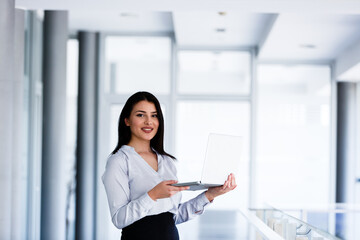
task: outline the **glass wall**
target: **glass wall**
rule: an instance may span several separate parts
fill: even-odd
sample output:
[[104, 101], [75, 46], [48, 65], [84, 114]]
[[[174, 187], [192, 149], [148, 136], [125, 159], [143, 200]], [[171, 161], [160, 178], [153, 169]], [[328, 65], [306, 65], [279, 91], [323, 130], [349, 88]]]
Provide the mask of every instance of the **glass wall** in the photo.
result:
[[249, 52], [231, 51], [180, 51], [178, 54], [178, 92], [181, 94], [215, 94], [213, 95], [226, 94], [249, 95], [250, 91], [251, 76], [250, 73], [250, 59], [251, 57]]
[[[355, 189], [355, 203], [360, 204], [360, 148], [358, 147], [356, 149], [356, 162], [355, 167], [356, 165], [356, 171], [355, 175], [357, 179], [357, 183]], [[356, 94], [357, 101], [356, 104], [357, 113], [356, 114], [356, 124], [357, 122], [356, 129], [356, 146], [358, 146], [360, 145], [360, 82], [359, 82], [355, 85], [357, 85]]]
[[256, 174], [256, 194], [258, 203], [266, 202], [278, 205], [287, 204], [324, 204], [329, 203], [330, 197], [330, 121], [331, 79], [329, 66], [297, 65], [261, 64], [258, 68], [258, 95], [257, 118], [257, 132], [256, 141], [257, 145]]
[[157, 94], [169, 94], [170, 90], [171, 66], [171, 39], [168, 37], [148, 37], [110, 36], [106, 38], [105, 49], [106, 58], [105, 71], [106, 80], [105, 85], [105, 92], [109, 93], [124, 94], [131, 94], [140, 90], [148, 91]]
[[41, 192], [41, 165], [42, 131], [42, 95], [42, 41], [43, 29], [42, 20], [40, 12], [30, 11], [26, 11], [26, 18], [25, 41], [25, 78], [27, 82], [27, 91], [24, 95], [25, 101], [28, 105], [28, 116], [27, 125], [28, 135], [27, 144], [28, 152], [27, 179], [28, 183], [27, 190], [27, 209], [26, 213], [27, 221], [27, 235], [29, 239], [40, 240], [40, 226]]
[[[207, 212], [201, 218], [197, 218], [187, 223], [178, 226], [181, 239], [208, 239], [215, 236], [221, 236], [231, 239], [235, 237], [238, 222], [234, 210], [240, 207], [247, 207], [249, 203], [250, 190], [249, 185], [249, 172], [251, 128], [251, 83], [252, 79], [251, 52], [247, 51], [210, 51], [181, 50], [176, 53], [177, 65], [176, 97], [175, 106], [176, 110], [175, 119], [175, 154], [178, 159], [177, 167], [179, 180], [183, 182], [200, 180], [206, 151], [208, 135], [212, 133], [218, 133], [243, 137], [243, 146], [239, 146], [240, 161], [238, 171], [234, 172], [238, 186], [235, 191], [216, 199], [215, 203], [207, 208]], [[201, 192], [184, 191], [183, 196], [183, 201], [193, 198]], [[220, 165], [225, 159], [219, 159]]]
[[[331, 198], [332, 166], [330, 161], [331, 103], [330, 66], [316, 65], [253, 64], [254, 54], [252, 50], [177, 50], [172, 34], [156, 34], [145, 36], [102, 36], [101, 49], [99, 96], [99, 111], [97, 183], [97, 239], [120, 239], [120, 231], [112, 225], [105, 193], [100, 177], [104, 171], [107, 157], [116, 145], [118, 117], [128, 97], [136, 91], [150, 91], [159, 98], [165, 119], [165, 150], [177, 157], [178, 176], [180, 181], [191, 181], [200, 179], [205, 154], [208, 135], [214, 133], [242, 136], [244, 140], [239, 171], [235, 172], [238, 185], [237, 190], [217, 199], [209, 208], [204, 217], [179, 226], [182, 239], [193, 239], [194, 234], [200, 236], [205, 226], [210, 222], [214, 224], [222, 218], [235, 220], [232, 210], [252, 204], [266, 202], [278, 206], [284, 204], [327, 204]], [[24, 167], [24, 177], [28, 180], [26, 217], [28, 237], [32, 239], [40, 239], [41, 146], [42, 126], [42, 18], [32, 11], [27, 17], [25, 77], [25, 97], [29, 104], [25, 108], [26, 121], [24, 145], [28, 147], [23, 150], [28, 165]], [[67, 110], [67, 144], [66, 173], [67, 197], [67, 239], [74, 239], [75, 215], [75, 166], [78, 77], [78, 42], [72, 39], [68, 43]], [[183, 192], [183, 201], [190, 199], [201, 192]], [[360, 87], [358, 83], [358, 120], [360, 115]], [[356, 187], [357, 202], [360, 201], [360, 183]], [[357, 177], [360, 177], [360, 158], [358, 153]], [[257, 80], [253, 77], [252, 70], [257, 67]], [[255, 158], [251, 155], [255, 142]], [[256, 135], [252, 128], [256, 122]], [[251, 199], [253, 190], [257, 198]], [[250, 171], [253, 162], [255, 166], [254, 171]], [[258, 88], [253, 88], [255, 80]]]
[[76, 185], [76, 158], [77, 124], [77, 118], [78, 78], [79, 46], [78, 39], [69, 39], [67, 47], [67, 61], [66, 104], [66, 157], [64, 185], [66, 185], [66, 224], [66, 235], [67, 239], [75, 239], [75, 217]]
[[[218, 216], [234, 209], [265, 202], [276, 205], [289, 204], [324, 204], [330, 202], [331, 185], [330, 139], [331, 125], [331, 71], [329, 66], [321, 65], [301, 65], [261, 64], [257, 66], [257, 89], [252, 88], [254, 81], [252, 73], [253, 65], [253, 55], [252, 51], [173, 50], [173, 40], [171, 36], [104, 36], [102, 43], [104, 61], [101, 70], [102, 81], [100, 86], [99, 133], [100, 137], [98, 175], [101, 176], [104, 170], [107, 157], [116, 145], [118, 118], [125, 101], [134, 92], [143, 90], [152, 92], [159, 98], [165, 117], [165, 150], [177, 157], [178, 177], [180, 181], [193, 181], [200, 178], [206, 149], [208, 133], [218, 133], [242, 136], [244, 141], [241, 151], [240, 169], [236, 174], [238, 189], [224, 197], [220, 197], [208, 209], [207, 219], [200, 218], [179, 226], [182, 239], [192, 239], [193, 234], [186, 235], [190, 232], [201, 236], [202, 221], [212, 221], [210, 216]], [[121, 233], [112, 224], [102, 183], [98, 178], [98, 217], [103, 220], [99, 225], [98, 237], [106, 237], [110, 239], [118, 239]], [[182, 192], [184, 202], [201, 192]], [[251, 157], [254, 142], [256, 160]], [[253, 130], [255, 125], [256, 135]]]

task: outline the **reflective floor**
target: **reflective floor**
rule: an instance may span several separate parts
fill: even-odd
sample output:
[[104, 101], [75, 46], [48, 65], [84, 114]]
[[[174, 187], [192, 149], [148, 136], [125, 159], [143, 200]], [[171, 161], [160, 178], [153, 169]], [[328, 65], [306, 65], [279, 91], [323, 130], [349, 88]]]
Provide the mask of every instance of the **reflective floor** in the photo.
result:
[[207, 210], [203, 215], [195, 219], [185, 223], [177, 225], [179, 232], [181, 240], [229, 240], [240, 239], [247, 240], [256, 239], [256, 230], [239, 212], [230, 210], [218, 211], [220, 210]]

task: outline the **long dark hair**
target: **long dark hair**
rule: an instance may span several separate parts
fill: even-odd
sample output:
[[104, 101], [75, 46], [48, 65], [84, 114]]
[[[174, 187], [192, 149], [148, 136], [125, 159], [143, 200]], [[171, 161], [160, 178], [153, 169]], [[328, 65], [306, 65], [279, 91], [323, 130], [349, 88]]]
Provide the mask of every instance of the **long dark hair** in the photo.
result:
[[175, 157], [165, 152], [163, 147], [164, 129], [164, 120], [159, 101], [154, 95], [148, 92], [137, 92], [130, 97], [125, 104], [124, 108], [122, 110], [119, 118], [118, 127], [118, 142], [116, 147], [111, 154], [114, 154], [124, 145], [128, 144], [131, 138], [131, 132], [130, 127], [126, 126], [125, 119], [130, 117], [131, 112], [133, 109], [134, 105], [141, 101], [147, 101], [153, 103], [155, 106], [159, 123], [158, 131], [157, 132], [153, 139], [151, 139], [150, 144], [151, 147], [160, 154], [169, 156], [175, 160]]

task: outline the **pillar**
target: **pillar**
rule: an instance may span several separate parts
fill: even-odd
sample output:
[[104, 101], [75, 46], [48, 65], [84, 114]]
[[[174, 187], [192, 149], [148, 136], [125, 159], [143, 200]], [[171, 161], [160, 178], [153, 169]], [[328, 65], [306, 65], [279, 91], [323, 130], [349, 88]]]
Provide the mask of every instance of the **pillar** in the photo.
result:
[[25, 18], [25, 11], [20, 9], [15, 9], [14, 56], [14, 66], [13, 99], [13, 124], [12, 173], [12, 184], [11, 231], [11, 239], [16, 240], [26, 239], [27, 235], [27, 219], [26, 215], [27, 211], [26, 207], [27, 203], [27, 158], [24, 154], [26, 141], [24, 141], [26, 134], [24, 134], [24, 125], [26, 122], [24, 119], [24, 98], [23, 94], [24, 90], [24, 62]]
[[87, 240], [94, 239], [95, 233], [95, 188], [96, 184], [95, 180], [96, 172], [95, 164], [96, 148], [96, 97], [97, 53], [97, 34], [89, 32], [79, 32], [79, 70], [78, 115], [77, 150], [77, 167], [76, 206], [76, 239], [82, 240]]
[[0, 3], [0, 154], [0, 190], [1, 194], [0, 215], [0, 239], [11, 239], [11, 218], [12, 176], [12, 153], [13, 109], [13, 86], [14, 46], [14, 32], [15, 10], [15, 0], [1, 0]]
[[44, 19], [43, 46], [43, 132], [42, 155], [41, 213], [41, 239], [65, 239], [66, 227], [66, 184], [64, 184], [64, 166], [66, 155], [66, 141], [65, 137], [66, 121], [66, 58], [68, 34], [68, 15], [67, 11], [45, 11]]

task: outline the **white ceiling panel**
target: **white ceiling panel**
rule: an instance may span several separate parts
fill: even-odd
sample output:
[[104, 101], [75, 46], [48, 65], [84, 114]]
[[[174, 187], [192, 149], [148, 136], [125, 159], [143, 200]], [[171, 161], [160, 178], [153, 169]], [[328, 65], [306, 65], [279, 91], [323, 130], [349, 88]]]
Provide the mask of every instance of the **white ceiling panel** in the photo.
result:
[[360, 0], [319, 0], [315, 1], [293, 0], [245, 0], [241, 1], [227, 0], [220, 1], [216, 0], [174, 0], [170, 1], [162, 0], [145, 1], [141, 0], [15, 0], [17, 7], [28, 9], [36, 9], [40, 10], [49, 9], [68, 10], [71, 33], [81, 30], [122, 33], [174, 32], [178, 46], [185, 48], [218, 48], [259, 47], [260, 61], [328, 62], [333, 61], [352, 45], [360, 42]]
[[69, 12], [70, 31], [79, 30], [97, 31], [108, 32], [120, 32], [135, 33], [158, 32], [173, 32], [172, 15], [168, 12], [123, 12], [115, 10], [110, 12], [96, 11], [89, 11], [85, 10], [73, 10]]
[[256, 14], [240, 12], [174, 12], [173, 17], [174, 27], [177, 44], [181, 47], [193, 47], [193, 46], [205, 48], [214, 47], [239, 47], [254, 46], [258, 45], [263, 36], [264, 30], [268, 25], [269, 19], [272, 18], [272, 14]]
[[305, 61], [309, 60], [316, 61], [329, 61], [334, 59], [342, 52], [351, 45], [360, 40], [360, 15], [318, 14], [292, 14], [288, 13], [279, 15], [270, 32], [263, 46], [260, 50], [260, 60], [301, 60]]

